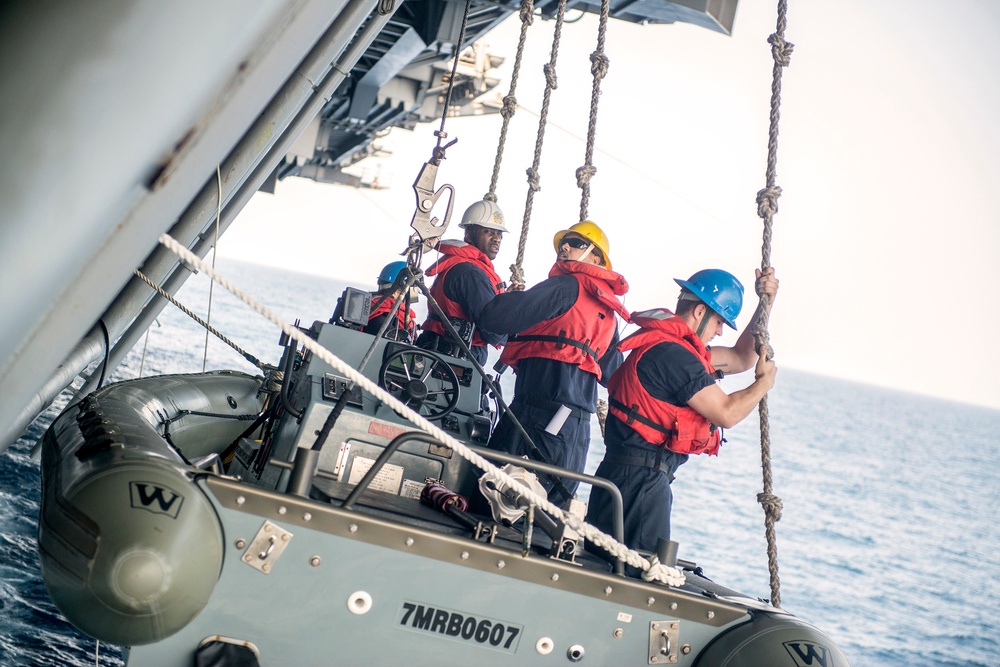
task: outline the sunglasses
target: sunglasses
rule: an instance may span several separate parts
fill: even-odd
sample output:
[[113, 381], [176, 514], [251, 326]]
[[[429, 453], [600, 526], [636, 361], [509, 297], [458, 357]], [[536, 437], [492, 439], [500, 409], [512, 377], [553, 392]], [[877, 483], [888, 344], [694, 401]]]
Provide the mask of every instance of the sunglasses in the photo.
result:
[[591, 245], [589, 241], [576, 237], [564, 237], [560, 242], [560, 246], [564, 244], [568, 244], [571, 248], [580, 249], [584, 249]]

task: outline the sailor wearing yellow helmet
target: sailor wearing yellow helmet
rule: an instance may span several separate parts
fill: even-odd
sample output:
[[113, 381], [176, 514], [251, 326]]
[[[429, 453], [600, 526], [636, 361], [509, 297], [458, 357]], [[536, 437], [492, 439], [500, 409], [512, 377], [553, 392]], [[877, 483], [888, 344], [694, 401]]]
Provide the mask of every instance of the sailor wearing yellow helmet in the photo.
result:
[[[480, 325], [488, 330], [509, 336], [499, 361], [512, 367], [516, 374], [514, 396], [509, 407], [530, 437], [537, 451], [525, 440], [507, 414], [500, 420], [489, 444], [491, 448], [537, 459], [581, 473], [584, 468], [589, 447], [591, 415], [596, 411], [598, 382], [604, 384], [623, 360], [616, 348], [618, 337], [617, 315], [627, 322], [629, 314], [618, 298], [629, 290], [625, 278], [612, 270], [608, 237], [598, 225], [588, 219], [556, 233], [553, 242], [557, 257], [547, 279], [528, 290], [501, 294], [488, 303], [480, 312]], [[553, 479], [543, 475], [540, 481], [549, 492], [555, 484]], [[573, 494], [579, 482], [565, 479], [562, 484]], [[567, 499], [553, 496], [552, 500], [565, 506]]]

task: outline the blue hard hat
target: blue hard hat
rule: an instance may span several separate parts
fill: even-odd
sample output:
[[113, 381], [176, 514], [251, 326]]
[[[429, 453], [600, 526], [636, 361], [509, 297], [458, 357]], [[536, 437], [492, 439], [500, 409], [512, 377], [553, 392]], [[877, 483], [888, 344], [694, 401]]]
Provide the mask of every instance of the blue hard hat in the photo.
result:
[[378, 283], [383, 284], [391, 284], [395, 282], [399, 274], [406, 266], [406, 261], [396, 261], [388, 264], [381, 271], [377, 279]]
[[744, 290], [743, 286], [737, 278], [724, 270], [714, 269], [705, 269], [695, 273], [687, 280], [675, 279], [676, 283], [686, 290], [690, 292], [721, 317], [731, 327], [736, 329], [735, 320], [738, 316], [742, 308]]

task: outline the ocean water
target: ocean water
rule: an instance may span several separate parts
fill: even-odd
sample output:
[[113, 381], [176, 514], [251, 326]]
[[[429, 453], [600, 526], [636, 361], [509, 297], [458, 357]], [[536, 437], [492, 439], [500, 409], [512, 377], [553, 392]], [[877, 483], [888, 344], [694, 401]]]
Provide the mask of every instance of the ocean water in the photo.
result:
[[[783, 516], [776, 526], [782, 607], [827, 632], [856, 667], [1000, 667], [1000, 535], [996, 520], [1000, 499], [1000, 412], [780, 368], [776, 387], [768, 398], [774, 493], [783, 500]], [[0, 666], [77, 666], [122, 664], [120, 651], [83, 636], [62, 618], [47, 596], [35, 554], [39, 489], [38, 464], [29, 456], [34, 443], [68, 397], [64, 397], [0, 459]], [[755, 500], [762, 484], [757, 414], [730, 431], [719, 457], [694, 457], [680, 469], [674, 483], [673, 538], [680, 543], [679, 557], [698, 562], [712, 579], [752, 596], [770, 598], [763, 512]], [[110, 380], [156, 374], [228, 367], [253, 372], [253, 367], [213, 337], [206, 355], [204, 330], [170, 305]], [[344, 285], [336, 281], [241, 263], [220, 261], [219, 270], [289, 321], [327, 320]], [[279, 354], [277, 329], [216, 285], [213, 290], [211, 322], [245, 350], [273, 364]], [[180, 292], [181, 300], [204, 318], [208, 304], [209, 282], [198, 275]], [[596, 422], [588, 472], [598, 465], [604, 449]], [[731, 379], [725, 389], [738, 388], [739, 378]], [[775, 332], [775, 345], [780, 356], [780, 332]]]

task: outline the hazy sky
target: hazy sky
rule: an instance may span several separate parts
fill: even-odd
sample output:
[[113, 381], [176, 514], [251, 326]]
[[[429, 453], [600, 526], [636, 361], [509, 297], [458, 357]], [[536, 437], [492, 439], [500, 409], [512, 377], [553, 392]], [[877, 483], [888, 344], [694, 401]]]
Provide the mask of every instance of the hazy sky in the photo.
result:
[[[994, 117], [1000, 105], [999, 3], [990, 0], [918, 1], [790, 0], [786, 38], [796, 46], [783, 80], [777, 183], [784, 189], [775, 222], [771, 256], [782, 285], [769, 326], [778, 365], [1000, 408], [1000, 357], [979, 352], [1000, 331], [1000, 218], [991, 200], [1000, 190], [1000, 131]], [[632, 284], [625, 304], [632, 310], [675, 304], [677, 289], [672, 280], [706, 267], [730, 269], [749, 287], [761, 257], [761, 227], [754, 196], [763, 187], [772, 62], [766, 38], [775, 28], [775, 4], [742, 0], [732, 37], [685, 25], [643, 27], [611, 22], [606, 45], [611, 67], [603, 83], [589, 214], [610, 235], [613, 264]], [[220, 244], [219, 254], [372, 284], [379, 268], [405, 248], [415, 201], [411, 185], [435, 143], [432, 124], [411, 132], [395, 130], [379, 142], [394, 155], [359, 165], [393, 185], [388, 190], [364, 191], [294, 179], [279, 183], [276, 196], [257, 194]], [[580, 199], [574, 171], [583, 164], [591, 82], [588, 57], [596, 42], [597, 19], [588, 16], [564, 29], [549, 121], [540, 167], [542, 190], [535, 195], [525, 265], [529, 285], [544, 278], [553, 260], [552, 235], [577, 221]], [[525, 109], [515, 114], [500, 176], [499, 201], [512, 231], [495, 263], [505, 277], [514, 258], [527, 194], [525, 171], [530, 165], [543, 86], [541, 65], [548, 61], [553, 22], [534, 22], [516, 96]], [[446, 131], [460, 141], [449, 149], [437, 181], [457, 188], [456, 215], [488, 190], [501, 121], [500, 116], [448, 120]], [[494, 53], [508, 57], [501, 69], [500, 95], [507, 93], [520, 23], [516, 15], [485, 39]]]

